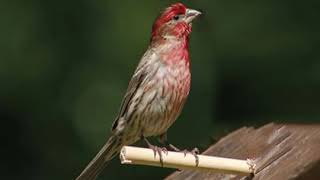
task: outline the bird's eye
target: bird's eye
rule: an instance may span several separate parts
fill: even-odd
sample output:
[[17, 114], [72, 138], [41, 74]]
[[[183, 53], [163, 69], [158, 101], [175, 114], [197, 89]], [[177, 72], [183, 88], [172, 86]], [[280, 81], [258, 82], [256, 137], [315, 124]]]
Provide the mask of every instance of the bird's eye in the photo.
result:
[[179, 20], [180, 16], [178, 15], [176, 15], [172, 18], [175, 20]]

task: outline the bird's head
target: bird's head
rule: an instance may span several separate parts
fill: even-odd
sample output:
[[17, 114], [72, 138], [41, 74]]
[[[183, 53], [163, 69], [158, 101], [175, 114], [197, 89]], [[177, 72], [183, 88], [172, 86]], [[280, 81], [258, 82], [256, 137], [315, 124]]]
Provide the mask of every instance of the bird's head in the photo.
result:
[[191, 31], [192, 23], [192, 22], [195, 18], [201, 14], [199, 11], [187, 8], [184, 4], [180, 3], [176, 3], [165, 9], [158, 17], [153, 25], [152, 30], [152, 40], [158, 38], [173, 38], [188, 37]]

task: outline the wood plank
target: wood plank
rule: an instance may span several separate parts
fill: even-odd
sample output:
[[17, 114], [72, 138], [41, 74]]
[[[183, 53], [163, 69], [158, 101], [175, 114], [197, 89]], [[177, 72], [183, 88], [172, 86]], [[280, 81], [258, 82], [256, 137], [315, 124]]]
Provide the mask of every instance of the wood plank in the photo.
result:
[[[271, 123], [257, 129], [250, 127], [244, 127], [231, 133], [207, 149], [203, 154], [230, 158], [245, 159], [249, 158], [254, 159], [257, 166], [256, 169], [256, 174], [252, 180], [282, 180], [291, 179], [316, 180], [320, 179], [320, 125], [309, 124], [277, 124]], [[219, 174], [208, 172], [201, 172], [189, 170], [184, 170], [182, 171], [178, 171], [165, 178], [168, 180], [193, 180], [222, 179], [227, 180], [248, 179], [250, 178], [235, 175], [223, 174]]]

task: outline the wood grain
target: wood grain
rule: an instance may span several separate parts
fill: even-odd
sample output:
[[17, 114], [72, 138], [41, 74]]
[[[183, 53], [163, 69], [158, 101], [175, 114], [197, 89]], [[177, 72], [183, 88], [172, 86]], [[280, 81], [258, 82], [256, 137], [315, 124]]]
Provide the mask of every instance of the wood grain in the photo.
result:
[[177, 171], [166, 178], [168, 180], [198, 180], [216, 179], [231, 180], [243, 179], [264, 180], [285, 180], [289, 179], [310, 180], [320, 180], [320, 125], [312, 124], [307, 125], [295, 124], [290, 124], [288, 125], [271, 123], [257, 129], [250, 127], [244, 127], [231, 133], [207, 149], [203, 154], [229, 158], [244, 159], [249, 158], [254, 159], [256, 166], [256, 175], [253, 177], [245, 177], [237, 175], [221, 174], [206, 172], [201, 172], [190, 170]]

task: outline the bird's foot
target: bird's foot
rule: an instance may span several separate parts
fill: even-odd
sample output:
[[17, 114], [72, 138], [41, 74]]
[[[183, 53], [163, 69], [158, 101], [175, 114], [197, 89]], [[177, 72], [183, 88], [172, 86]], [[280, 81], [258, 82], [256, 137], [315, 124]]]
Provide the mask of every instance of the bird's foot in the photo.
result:
[[154, 154], [154, 158], [156, 158], [157, 153], [159, 156], [161, 167], [163, 167], [163, 154], [161, 153], [166, 153], [164, 154], [168, 155], [168, 150], [164, 147], [159, 147], [151, 144], [147, 139], [148, 138], [143, 137], [143, 138], [147, 144], [149, 148], [153, 150]]
[[192, 154], [195, 158], [196, 168], [199, 164], [199, 159], [198, 154], [200, 153], [199, 149], [195, 147], [193, 150], [189, 151], [185, 149], [186, 150], [183, 150], [184, 155], [186, 158], [187, 153], [188, 153]]
[[183, 152], [185, 157], [186, 157], [187, 153], [188, 153], [192, 154], [195, 158], [196, 167], [197, 166], [199, 165], [199, 159], [198, 154], [200, 153], [198, 148], [195, 147], [193, 150], [189, 151], [187, 149], [183, 150], [178, 149], [178, 148], [171, 144], [169, 144], [170, 149], [171, 149], [177, 152]]
[[148, 145], [150, 149], [152, 149], [154, 153], [154, 158], [156, 158], [157, 153], [159, 156], [161, 167], [163, 167], [163, 156], [162, 152], [163, 153], [167, 155], [168, 155], [168, 150], [164, 147], [160, 147], [156, 146], [149, 144], [151, 145]]

